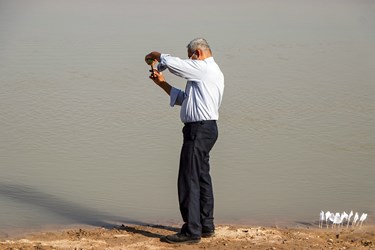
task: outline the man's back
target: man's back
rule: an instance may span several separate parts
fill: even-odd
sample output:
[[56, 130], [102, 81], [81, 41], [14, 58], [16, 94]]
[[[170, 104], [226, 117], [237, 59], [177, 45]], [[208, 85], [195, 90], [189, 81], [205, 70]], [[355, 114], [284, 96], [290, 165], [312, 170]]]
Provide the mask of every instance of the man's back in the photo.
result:
[[172, 87], [171, 100], [175, 99], [175, 102], [171, 101], [171, 107], [175, 104], [181, 105], [180, 119], [184, 122], [193, 122], [205, 120], [218, 120], [219, 116], [219, 112], [218, 111], [221, 104], [224, 88], [224, 77], [219, 67], [216, 63], [213, 57], [209, 57], [204, 60], [184, 60], [164, 54], [162, 54], [161, 59], [160, 68], [166, 69], [167, 67], [170, 72], [187, 80], [185, 91], [180, 91]]

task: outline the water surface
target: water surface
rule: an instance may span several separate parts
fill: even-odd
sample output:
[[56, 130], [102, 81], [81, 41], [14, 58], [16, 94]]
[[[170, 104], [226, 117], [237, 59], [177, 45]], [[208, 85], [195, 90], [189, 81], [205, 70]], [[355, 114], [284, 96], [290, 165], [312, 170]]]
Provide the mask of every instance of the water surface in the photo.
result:
[[[226, 88], [219, 121], [219, 139], [211, 154], [212, 173], [215, 195], [215, 215], [218, 222], [266, 224], [282, 224], [311, 223], [318, 219], [319, 210], [368, 212], [368, 222], [374, 222], [375, 202], [374, 162], [375, 146], [375, 3], [371, 1], [238, 1], [231, 3], [224, 1], [200, 1], [201, 12], [186, 4], [170, 0], [157, 3], [145, 1], [44, 1], [0, 0], [0, 227], [4, 230], [81, 223], [101, 226], [106, 223], [155, 222], [165, 223], [180, 222], [176, 187], [179, 155], [182, 138], [178, 108], [169, 108], [167, 95], [148, 79], [148, 67], [143, 60], [145, 53], [155, 50], [186, 58], [186, 44], [195, 37], [204, 36], [211, 44], [215, 58], [224, 73]], [[184, 88], [184, 81], [168, 74], [166, 79], [176, 87]]]

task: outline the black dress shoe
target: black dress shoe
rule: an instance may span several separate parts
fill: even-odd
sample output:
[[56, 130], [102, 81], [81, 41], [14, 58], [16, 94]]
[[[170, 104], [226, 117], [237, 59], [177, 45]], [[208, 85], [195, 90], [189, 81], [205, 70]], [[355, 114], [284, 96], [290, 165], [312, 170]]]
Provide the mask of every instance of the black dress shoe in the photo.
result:
[[176, 244], [181, 244], [183, 243], [188, 244], [192, 244], [199, 243], [201, 239], [199, 236], [187, 236], [186, 234], [176, 233], [178, 234], [170, 235], [169, 235], [163, 238], [162, 241], [165, 241], [169, 243]]
[[215, 235], [215, 231], [213, 230], [203, 230], [201, 236], [202, 238], [206, 238], [213, 237]]

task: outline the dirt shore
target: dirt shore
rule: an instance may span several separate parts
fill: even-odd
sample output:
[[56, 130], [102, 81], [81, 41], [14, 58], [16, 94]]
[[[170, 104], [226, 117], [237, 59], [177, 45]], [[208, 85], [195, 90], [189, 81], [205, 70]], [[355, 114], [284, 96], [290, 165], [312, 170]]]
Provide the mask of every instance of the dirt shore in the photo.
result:
[[122, 249], [135, 249], [139, 250], [154, 249], [343, 249], [375, 249], [375, 226], [365, 226], [353, 228], [337, 228], [333, 229], [307, 228], [287, 228], [265, 227], [222, 225], [217, 226], [216, 233], [214, 237], [202, 239], [200, 243], [192, 245], [178, 244], [170, 244], [159, 241], [161, 237], [178, 231], [177, 227], [168, 226], [152, 225], [136, 226], [138, 225], [124, 225], [112, 229], [98, 228], [82, 228], [34, 233], [16, 237], [18, 238], [3, 237], [0, 241], [0, 249], [15, 250], [29, 250], [74, 249], [78, 250], [97, 249], [109, 249], [113, 250]]

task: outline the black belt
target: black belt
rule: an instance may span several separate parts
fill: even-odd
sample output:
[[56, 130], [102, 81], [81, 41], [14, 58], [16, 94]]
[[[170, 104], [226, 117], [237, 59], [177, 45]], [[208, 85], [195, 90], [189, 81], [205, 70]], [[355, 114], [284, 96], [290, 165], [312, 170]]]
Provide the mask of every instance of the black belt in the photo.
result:
[[202, 120], [204, 121], [191, 122], [187, 122], [183, 124], [187, 125], [202, 124], [200, 125], [211, 123], [216, 123], [216, 120]]

